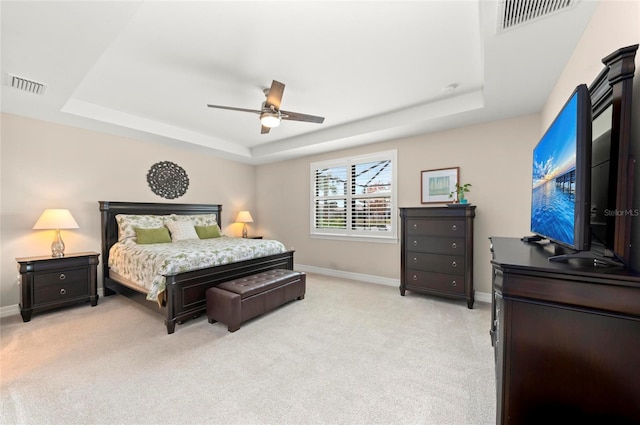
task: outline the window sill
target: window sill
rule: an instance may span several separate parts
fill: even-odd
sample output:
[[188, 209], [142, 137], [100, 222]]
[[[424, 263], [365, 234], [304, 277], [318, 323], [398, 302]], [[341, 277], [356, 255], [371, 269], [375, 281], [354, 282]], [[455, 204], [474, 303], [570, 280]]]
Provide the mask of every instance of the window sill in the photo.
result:
[[311, 233], [310, 236], [313, 239], [340, 240], [342, 241], [376, 243], [391, 243], [398, 244], [398, 238], [394, 236], [375, 236], [355, 235], [345, 236], [347, 235], [325, 234], [319, 234]]

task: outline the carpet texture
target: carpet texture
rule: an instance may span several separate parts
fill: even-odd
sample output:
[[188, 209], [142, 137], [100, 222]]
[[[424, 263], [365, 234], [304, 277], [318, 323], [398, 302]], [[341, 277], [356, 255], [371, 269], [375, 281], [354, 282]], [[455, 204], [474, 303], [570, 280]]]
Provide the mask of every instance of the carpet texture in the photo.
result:
[[167, 335], [162, 317], [120, 296], [102, 297], [95, 308], [86, 304], [34, 315], [30, 323], [23, 323], [19, 315], [0, 320], [1, 424], [475, 424], [495, 424], [495, 384], [493, 354], [489, 336], [490, 305], [479, 303], [469, 311], [465, 302], [414, 294], [401, 297], [397, 288], [308, 273], [306, 299], [289, 303], [274, 311], [243, 324], [237, 332], [230, 334], [222, 323], [209, 324], [205, 315], [177, 326], [175, 334]]

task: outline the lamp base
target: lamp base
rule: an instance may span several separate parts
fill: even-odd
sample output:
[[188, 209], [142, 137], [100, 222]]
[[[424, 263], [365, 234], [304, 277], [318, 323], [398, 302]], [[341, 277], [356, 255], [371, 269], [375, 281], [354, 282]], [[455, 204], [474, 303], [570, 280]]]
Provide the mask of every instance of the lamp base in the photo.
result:
[[242, 236], [243, 238], [247, 238], [248, 236], [246, 222], [243, 226]]
[[64, 257], [64, 253], [65, 245], [61, 237], [59, 229], [56, 229], [56, 236], [54, 240], [51, 245], [52, 253], [52, 257], [57, 258]]

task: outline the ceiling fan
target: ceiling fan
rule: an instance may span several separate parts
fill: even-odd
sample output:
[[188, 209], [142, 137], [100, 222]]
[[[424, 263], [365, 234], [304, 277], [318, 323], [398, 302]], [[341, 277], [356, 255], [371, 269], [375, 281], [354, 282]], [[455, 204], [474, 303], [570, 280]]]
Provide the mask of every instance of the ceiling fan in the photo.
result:
[[280, 110], [280, 106], [285, 85], [283, 83], [273, 80], [270, 88], [263, 90], [266, 98], [262, 105], [261, 110], [257, 110], [224, 106], [207, 104], [208, 107], [222, 109], [254, 113], [260, 115], [261, 127], [261, 134], [269, 133], [271, 128], [279, 126], [281, 120], [290, 120], [323, 124], [324, 117], [310, 115]]

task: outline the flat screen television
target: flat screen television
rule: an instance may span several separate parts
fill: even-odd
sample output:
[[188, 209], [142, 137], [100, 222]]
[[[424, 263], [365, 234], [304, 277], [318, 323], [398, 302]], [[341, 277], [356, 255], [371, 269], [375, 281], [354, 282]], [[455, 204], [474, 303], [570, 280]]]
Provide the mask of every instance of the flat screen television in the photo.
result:
[[590, 219], [592, 132], [590, 96], [586, 85], [579, 85], [574, 91], [533, 150], [532, 198], [531, 207], [531, 231], [536, 235], [563, 247], [578, 251], [588, 251], [590, 247]]

